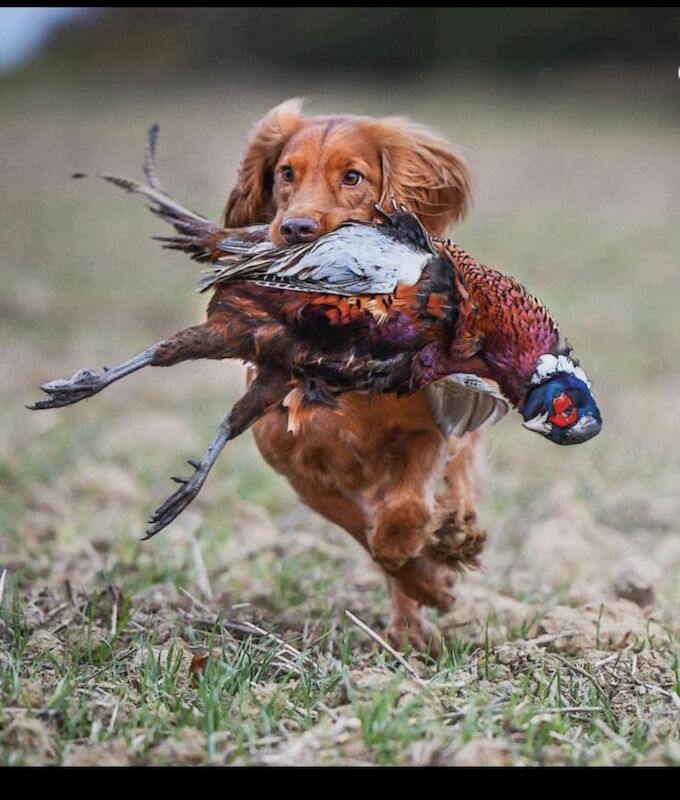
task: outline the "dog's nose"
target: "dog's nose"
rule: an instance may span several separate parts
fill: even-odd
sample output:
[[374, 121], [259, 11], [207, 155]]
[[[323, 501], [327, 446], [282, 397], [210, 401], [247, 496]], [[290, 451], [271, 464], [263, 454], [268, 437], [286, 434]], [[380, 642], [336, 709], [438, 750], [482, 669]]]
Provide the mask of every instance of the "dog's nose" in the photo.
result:
[[291, 217], [283, 220], [280, 227], [280, 231], [282, 236], [289, 245], [312, 241], [314, 239], [319, 228], [319, 223], [314, 219], [307, 217]]

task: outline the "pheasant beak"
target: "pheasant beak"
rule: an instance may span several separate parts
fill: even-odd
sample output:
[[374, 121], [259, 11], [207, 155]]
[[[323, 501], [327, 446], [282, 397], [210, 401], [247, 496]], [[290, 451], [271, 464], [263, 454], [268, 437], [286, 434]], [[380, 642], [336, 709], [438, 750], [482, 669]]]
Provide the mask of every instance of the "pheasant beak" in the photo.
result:
[[597, 435], [600, 431], [602, 427], [601, 421], [589, 414], [582, 416], [576, 424], [571, 427], [568, 433], [568, 437], [566, 443], [571, 444], [575, 444], [584, 442]]
[[545, 436], [551, 432], [553, 426], [548, 421], [548, 411], [523, 422], [523, 426], [529, 430], [539, 433]]

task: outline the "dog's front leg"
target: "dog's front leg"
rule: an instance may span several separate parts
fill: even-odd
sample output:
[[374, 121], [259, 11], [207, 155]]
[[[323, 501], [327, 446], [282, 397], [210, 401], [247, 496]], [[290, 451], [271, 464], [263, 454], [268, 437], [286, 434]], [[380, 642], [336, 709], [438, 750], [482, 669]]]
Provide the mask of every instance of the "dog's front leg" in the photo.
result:
[[395, 437], [388, 445], [384, 463], [386, 479], [374, 494], [369, 505], [374, 511], [368, 535], [368, 543], [373, 557], [391, 574], [411, 559], [421, 555], [428, 541], [428, 535], [434, 503], [434, 486], [447, 445], [437, 429], [423, 429]]
[[486, 532], [477, 526], [476, 497], [476, 481], [482, 441], [480, 432], [472, 432], [460, 438], [450, 437], [448, 444], [448, 457], [443, 473], [444, 489], [436, 498], [436, 504], [431, 523], [431, 542], [428, 546], [428, 553], [436, 560], [456, 570], [479, 567], [479, 558], [486, 540]]

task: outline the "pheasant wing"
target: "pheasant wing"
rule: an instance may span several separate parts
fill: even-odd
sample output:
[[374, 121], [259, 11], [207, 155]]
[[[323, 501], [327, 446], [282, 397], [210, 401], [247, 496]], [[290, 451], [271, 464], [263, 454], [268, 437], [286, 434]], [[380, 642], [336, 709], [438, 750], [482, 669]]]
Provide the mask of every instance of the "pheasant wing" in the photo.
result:
[[250, 249], [237, 239], [226, 238], [217, 246], [226, 256], [217, 260], [199, 283], [199, 288], [203, 291], [217, 284], [235, 280], [247, 280], [268, 286], [277, 286], [284, 289], [348, 296], [393, 293], [398, 285], [411, 286], [418, 282], [432, 254], [411, 242], [405, 242], [389, 235], [379, 227], [357, 222], [349, 222], [317, 241], [281, 250], [266, 244]]
[[511, 405], [500, 393], [494, 383], [469, 374], [458, 373], [439, 380], [426, 387], [427, 399], [435, 421], [445, 437], [452, 435], [461, 436], [465, 433], [473, 431], [485, 423], [494, 424], [504, 417]]

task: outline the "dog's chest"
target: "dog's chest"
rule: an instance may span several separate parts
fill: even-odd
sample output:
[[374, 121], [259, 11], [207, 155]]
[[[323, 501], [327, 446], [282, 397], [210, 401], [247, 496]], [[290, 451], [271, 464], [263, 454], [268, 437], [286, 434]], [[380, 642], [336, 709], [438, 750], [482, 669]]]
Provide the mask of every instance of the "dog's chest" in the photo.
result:
[[321, 489], [338, 491], [354, 500], [390, 485], [403, 471], [410, 457], [410, 449], [425, 437], [433, 442], [433, 447], [446, 445], [435, 424], [423, 391], [403, 397], [388, 395], [370, 397], [362, 394], [343, 394], [336, 410], [319, 408], [296, 435], [288, 431], [286, 410], [281, 408], [272, 411], [256, 424], [254, 432], [262, 454], [273, 468], [288, 477], [296, 488], [317, 486]]

